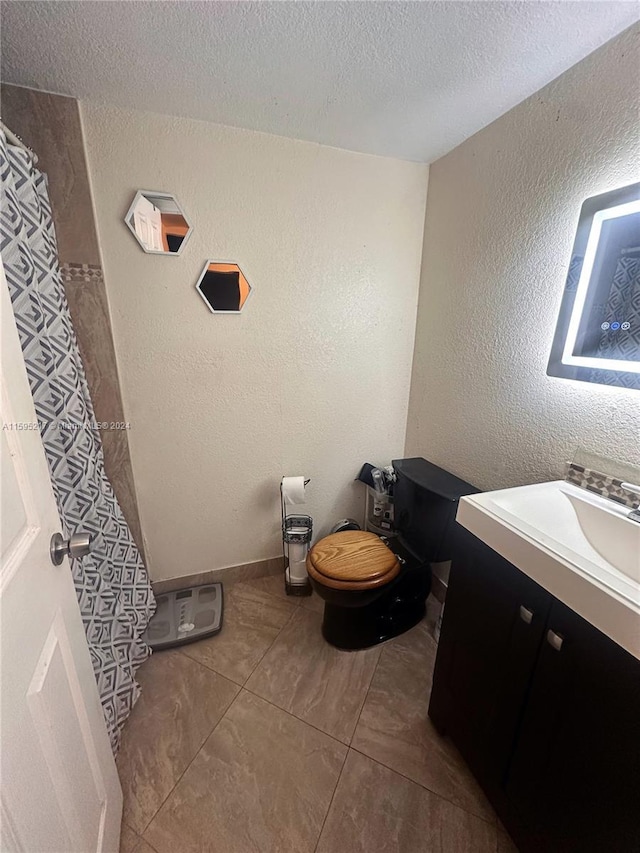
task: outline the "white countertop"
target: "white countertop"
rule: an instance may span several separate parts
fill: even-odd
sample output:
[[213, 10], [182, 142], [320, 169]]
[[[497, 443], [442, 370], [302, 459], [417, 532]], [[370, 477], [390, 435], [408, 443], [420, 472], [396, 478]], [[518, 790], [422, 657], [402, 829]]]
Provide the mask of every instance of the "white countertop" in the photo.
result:
[[563, 481], [556, 481], [461, 497], [456, 518], [459, 523], [565, 604], [640, 660], [640, 523], [627, 519], [630, 509]]

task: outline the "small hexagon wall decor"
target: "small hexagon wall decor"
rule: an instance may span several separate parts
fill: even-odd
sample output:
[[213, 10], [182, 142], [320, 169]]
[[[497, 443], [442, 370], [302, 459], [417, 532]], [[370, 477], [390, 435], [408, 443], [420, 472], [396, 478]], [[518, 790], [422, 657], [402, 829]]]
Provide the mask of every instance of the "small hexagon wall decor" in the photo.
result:
[[242, 272], [238, 264], [231, 262], [220, 262], [208, 260], [195, 286], [207, 306], [212, 313], [238, 314], [243, 310], [253, 289]]
[[193, 230], [175, 196], [167, 192], [138, 190], [125, 217], [125, 222], [141, 247], [146, 253], [172, 255], [177, 256], [181, 254]]

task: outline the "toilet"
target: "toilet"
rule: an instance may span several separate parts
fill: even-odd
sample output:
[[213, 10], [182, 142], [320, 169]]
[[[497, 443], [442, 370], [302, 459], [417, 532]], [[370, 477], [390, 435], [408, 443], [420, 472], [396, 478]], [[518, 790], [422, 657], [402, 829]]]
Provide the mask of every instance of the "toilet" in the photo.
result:
[[306, 564], [312, 588], [325, 601], [322, 632], [327, 642], [340, 649], [353, 650], [370, 647], [407, 631], [422, 619], [431, 585], [431, 563], [450, 560], [456, 537], [455, 516], [460, 496], [479, 492], [475, 487], [422, 458], [418, 457], [392, 461], [397, 478], [394, 491], [396, 537], [387, 539], [369, 531], [348, 531], [331, 534], [318, 541], [308, 553]]

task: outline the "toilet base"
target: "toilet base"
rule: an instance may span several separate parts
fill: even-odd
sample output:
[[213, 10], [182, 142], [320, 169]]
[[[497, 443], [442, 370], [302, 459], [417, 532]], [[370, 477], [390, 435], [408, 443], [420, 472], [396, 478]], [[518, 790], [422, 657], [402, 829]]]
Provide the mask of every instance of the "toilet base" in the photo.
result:
[[384, 594], [369, 604], [360, 607], [342, 606], [325, 602], [322, 634], [327, 642], [341, 650], [357, 650], [371, 647], [404, 633], [420, 622], [425, 615], [426, 603], [430, 585], [430, 575], [425, 572], [410, 572], [408, 577], [403, 577]]

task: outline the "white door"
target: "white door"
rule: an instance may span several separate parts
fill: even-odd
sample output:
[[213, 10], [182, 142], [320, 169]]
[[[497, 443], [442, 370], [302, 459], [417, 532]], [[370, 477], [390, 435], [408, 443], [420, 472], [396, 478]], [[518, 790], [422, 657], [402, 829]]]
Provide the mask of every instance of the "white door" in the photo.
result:
[[161, 211], [156, 206], [143, 196], [140, 196], [138, 200], [133, 214], [135, 231], [148, 250], [163, 252]]
[[1, 853], [94, 853], [117, 853], [122, 809], [122, 794], [103, 716], [67, 557], [58, 567], [52, 564], [49, 554], [50, 537], [61, 529], [39, 431], [23, 426], [35, 424], [36, 418], [4, 273], [0, 263], [2, 353], [1, 374], [1, 461], [0, 596], [1, 632], [0, 661], [1, 692], [0, 745], [1, 801]]

